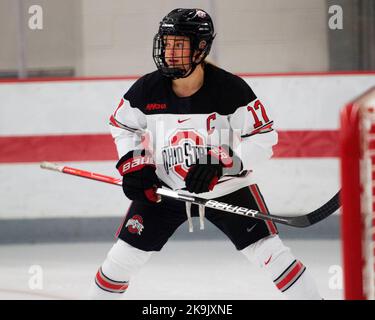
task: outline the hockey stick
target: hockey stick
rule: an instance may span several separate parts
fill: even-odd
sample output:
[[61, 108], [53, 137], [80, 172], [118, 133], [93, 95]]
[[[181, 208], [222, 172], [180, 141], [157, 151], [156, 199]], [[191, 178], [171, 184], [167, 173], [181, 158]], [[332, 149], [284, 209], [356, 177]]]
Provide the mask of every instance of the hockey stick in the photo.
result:
[[[185, 195], [174, 191], [161, 188], [158, 188], [156, 193], [164, 197], [172, 198], [181, 201], [187, 202], [222, 211], [236, 214], [287, 225], [294, 227], [308, 227], [324, 219], [332, 214], [340, 208], [340, 191], [335, 194], [329, 201], [316, 210], [304, 215], [294, 216], [279, 216], [263, 213], [253, 209], [232, 205], [214, 200], [210, 200], [188, 195]], [[40, 166], [41, 168], [56, 171], [81, 177], [99, 181], [120, 186], [122, 185], [121, 179], [74, 168], [66, 166], [61, 166], [53, 163], [43, 162]]]

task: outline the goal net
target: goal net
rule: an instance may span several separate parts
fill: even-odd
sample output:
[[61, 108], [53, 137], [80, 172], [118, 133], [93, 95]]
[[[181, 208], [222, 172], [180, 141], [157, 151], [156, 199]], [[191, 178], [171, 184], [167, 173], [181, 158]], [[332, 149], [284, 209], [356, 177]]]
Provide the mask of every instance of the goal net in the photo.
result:
[[341, 221], [344, 289], [344, 299], [375, 299], [375, 279], [374, 275], [375, 267], [375, 165], [375, 86], [343, 108], [341, 113], [340, 144], [341, 171], [342, 187], [341, 195], [342, 211]]

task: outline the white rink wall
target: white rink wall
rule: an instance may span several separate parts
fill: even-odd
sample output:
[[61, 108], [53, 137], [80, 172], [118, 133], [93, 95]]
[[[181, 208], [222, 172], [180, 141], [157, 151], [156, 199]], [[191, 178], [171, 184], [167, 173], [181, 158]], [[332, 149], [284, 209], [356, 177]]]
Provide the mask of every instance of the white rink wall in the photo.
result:
[[[108, 118], [125, 92], [135, 80], [131, 79], [114, 80], [54, 81], [48, 82], [0, 83], [0, 138], [12, 136], [31, 136], [65, 134], [109, 134]], [[0, 166], [0, 219], [66, 218], [75, 217], [106, 217], [123, 216], [129, 203], [118, 187], [39, 169], [39, 163], [3, 162]], [[315, 75], [249, 76], [244, 78], [267, 107], [271, 109], [277, 130], [337, 130], [339, 125], [339, 113], [344, 104], [375, 84], [375, 74], [347, 75]], [[271, 212], [278, 214], [287, 214], [293, 212], [306, 212], [315, 209], [330, 198], [340, 188], [339, 167], [338, 158], [276, 158], [271, 160], [257, 172], [259, 184]], [[106, 161], [90, 161], [68, 162], [63, 164], [109, 175], [118, 175], [115, 167], [116, 159]], [[26, 146], [25, 154], [30, 151]]]

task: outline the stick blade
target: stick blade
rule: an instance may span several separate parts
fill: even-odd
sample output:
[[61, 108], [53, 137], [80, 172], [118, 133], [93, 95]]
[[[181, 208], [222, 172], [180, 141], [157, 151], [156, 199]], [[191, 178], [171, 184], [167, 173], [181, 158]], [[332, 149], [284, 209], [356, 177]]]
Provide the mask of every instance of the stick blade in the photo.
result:
[[290, 222], [289, 225], [296, 227], [305, 228], [303, 227], [308, 227], [317, 223], [331, 215], [339, 209], [341, 205], [340, 200], [340, 190], [325, 204], [319, 208], [309, 214], [290, 218]]

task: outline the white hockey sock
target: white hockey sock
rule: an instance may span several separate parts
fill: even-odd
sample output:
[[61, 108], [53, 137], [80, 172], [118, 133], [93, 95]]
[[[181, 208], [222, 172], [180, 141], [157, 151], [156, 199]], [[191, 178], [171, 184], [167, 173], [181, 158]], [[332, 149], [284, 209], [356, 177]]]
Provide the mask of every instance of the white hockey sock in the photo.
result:
[[122, 294], [127, 290], [130, 278], [133, 275], [144, 265], [151, 255], [153, 253], [140, 250], [131, 246], [123, 241], [119, 239], [110, 250], [104, 262], [96, 274], [95, 281], [92, 285], [89, 292], [89, 299], [118, 299], [122, 298]]
[[322, 299], [317, 289], [315, 282], [304, 265], [292, 255], [289, 248], [285, 246], [277, 235], [273, 235], [260, 240], [244, 249], [241, 251], [249, 260], [268, 272], [277, 288], [278, 288], [287, 299], [300, 300], [304, 299], [309, 300]]

